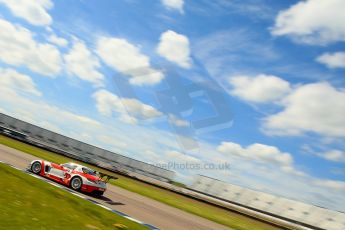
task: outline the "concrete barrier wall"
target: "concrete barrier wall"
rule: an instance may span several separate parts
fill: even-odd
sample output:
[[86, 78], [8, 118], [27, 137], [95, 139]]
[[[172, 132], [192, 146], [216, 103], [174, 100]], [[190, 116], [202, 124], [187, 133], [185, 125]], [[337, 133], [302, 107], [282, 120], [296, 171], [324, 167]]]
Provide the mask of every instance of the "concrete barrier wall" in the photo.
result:
[[287, 219], [318, 228], [333, 230], [345, 230], [345, 213], [331, 210], [324, 208], [274, 195], [245, 188], [220, 181], [209, 177], [198, 175], [195, 178], [190, 188], [199, 192], [217, 197], [221, 199], [236, 203], [274, 215]]

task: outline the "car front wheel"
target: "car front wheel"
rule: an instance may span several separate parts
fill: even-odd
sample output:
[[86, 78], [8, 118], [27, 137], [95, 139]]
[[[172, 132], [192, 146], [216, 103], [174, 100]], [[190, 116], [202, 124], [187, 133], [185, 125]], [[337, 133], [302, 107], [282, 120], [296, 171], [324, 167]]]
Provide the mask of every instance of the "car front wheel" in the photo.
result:
[[31, 171], [36, 174], [39, 174], [40, 173], [42, 168], [41, 163], [36, 161], [37, 162], [34, 162], [31, 166]]
[[82, 186], [82, 181], [80, 177], [74, 177], [71, 181], [70, 185], [73, 190], [80, 190]]

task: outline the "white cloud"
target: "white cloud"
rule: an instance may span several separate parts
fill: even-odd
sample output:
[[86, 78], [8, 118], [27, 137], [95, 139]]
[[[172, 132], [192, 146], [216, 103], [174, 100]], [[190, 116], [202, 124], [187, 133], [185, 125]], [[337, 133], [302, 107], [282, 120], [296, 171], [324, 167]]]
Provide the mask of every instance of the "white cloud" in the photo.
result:
[[68, 54], [65, 55], [64, 58], [66, 64], [67, 72], [81, 79], [92, 83], [96, 86], [103, 86], [104, 77], [98, 70], [101, 66], [101, 65], [97, 57], [95, 57], [82, 41], [77, 40]]
[[107, 65], [120, 72], [123, 74], [130, 76], [130, 83], [136, 85], [153, 85], [158, 83], [162, 80], [164, 76], [162, 72], [158, 70], [154, 69], [150, 66], [150, 61], [149, 57], [141, 53], [140, 48], [130, 43], [125, 39], [106, 37], [99, 37], [97, 44], [97, 53]]
[[17, 92], [25, 93], [29, 93], [37, 96], [41, 96], [42, 94], [37, 88], [35, 84], [29, 76], [22, 74], [18, 73], [16, 70], [7, 68], [7, 69], [0, 68], [0, 90], [2, 91], [9, 90], [13, 90]]
[[126, 123], [134, 124], [138, 122], [138, 119], [148, 119], [157, 117], [162, 115], [162, 113], [151, 106], [143, 103], [138, 100], [134, 99], [124, 98], [120, 98], [117, 96], [106, 90], [99, 90], [93, 94], [93, 97], [96, 101], [96, 106], [99, 113], [105, 116], [111, 116], [113, 112], [114, 112], [120, 115], [120, 120]]
[[344, 152], [340, 150], [332, 150], [322, 153], [316, 154], [319, 156], [325, 159], [336, 162], [345, 162], [345, 152]]
[[345, 182], [341, 181], [331, 180], [315, 180], [312, 182], [316, 185], [330, 189], [345, 190]]
[[313, 156], [317, 156], [326, 160], [335, 162], [340, 163], [345, 163], [345, 152], [341, 150], [337, 149], [331, 149], [325, 146], [324, 143], [321, 145], [316, 145], [316, 147], [320, 150], [316, 150], [309, 145], [305, 144], [301, 148], [303, 152], [309, 155]]
[[267, 134], [286, 135], [299, 135], [305, 132], [313, 132], [321, 135], [333, 137], [345, 137], [345, 103], [345, 94], [344, 90], [334, 88], [329, 83], [323, 82], [321, 83], [314, 83], [301, 86], [295, 90], [283, 100], [282, 105], [284, 106], [284, 110], [276, 114], [271, 115], [265, 118], [264, 121], [263, 129]]
[[341, 0], [308, 0], [306, 1], [301, 1], [290, 7], [289, 9], [281, 11], [278, 15], [276, 19], [274, 28], [272, 30], [272, 34], [279, 36], [285, 35], [292, 36], [296, 41], [313, 44], [323, 44], [340, 41], [345, 41], [345, 16], [344, 12], [345, 6], [345, 1]]
[[51, 9], [53, 6], [53, 2], [49, 0], [37, 0], [33, 1], [23, 0], [0, 0], [0, 3], [2, 3], [6, 5], [15, 16], [22, 18], [31, 24], [37, 26], [47, 26], [51, 24], [52, 23], [52, 19], [50, 15], [48, 14], [47, 10]]
[[183, 13], [184, 0], [161, 0], [163, 5], [168, 9], [177, 10], [181, 13]]
[[253, 102], [262, 103], [274, 101], [279, 99], [286, 95], [290, 90], [290, 83], [276, 76], [260, 74], [260, 75], [254, 77], [242, 76], [238, 76], [232, 77], [228, 79], [229, 83], [231, 84], [233, 88], [231, 94], [245, 100]]
[[173, 159], [171, 160], [177, 163], [197, 163], [201, 162], [200, 160], [192, 156], [184, 154], [180, 152], [176, 151], [168, 151], [166, 154], [167, 159]]
[[318, 57], [317, 57], [316, 61], [325, 65], [329, 68], [345, 68], [345, 52], [336, 52], [334, 53], [325, 53]]
[[27, 67], [31, 70], [42, 75], [53, 76], [59, 73], [61, 69], [62, 62], [59, 50], [55, 46], [45, 43], [39, 43], [34, 40], [33, 35], [30, 31], [25, 28], [18, 25], [14, 25], [7, 21], [0, 18], [0, 60], [8, 64], [19, 66], [23, 65]]
[[288, 173], [293, 175], [302, 177], [307, 176], [307, 174], [301, 171], [296, 169], [292, 166], [282, 166], [281, 169], [283, 172]]
[[187, 37], [183, 35], [170, 30], [167, 31], [163, 33], [162, 33], [160, 38], [160, 42], [157, 47], [157, 50], [158, 54], [170, 61], [175, 63], [184, 68], [190, 68], [191, 66], [190, 49], [189, 45], [189, 41]]
[[202, 15], [212, 16], [216, 14], [218, 16], [239, 14], [240, 15], [244, 15], [249, 18], [258, 20], [259, 19], [267, 19], [271, 20], [274, 16], [274, 10], [270, 4], [265, 4], [265, 0], [254, 0], [240, 1], [234, 0], [230, 1], [226, 0], [222, 0], [218, 1], [203, 1], [204, 7], [190, 7], [190, 10], [192, 10], [196, 13], [202, 13]]
[[169, 122], [170, 122], [176, 126], [182, 127], [186, 127], [190, 125], [191, 124], [187, 121], [182, 119], [180, 119], [174, 115], [173, 114], [169, 114], [168, 119], [169, 117]]
[[52, 43], [61, 47], [66, 47], [68, 45], [68, 41], [65, 39], [61, 37], [59, 37], [55, 34], [51, 34], [48, 38], [48, 42], [49, 41]]
[[293, 162], [292, 156], [288, 153], [281, 152], [277, 147], [257, 143], [244, 147], [236, 143], [230, 142], [223, 142], [217, 147], [218, 151], [224, 154], [229, 155], [233, 155], [248, 159], [257, 160], [263, 162], [271, 163], [282, 166], [291, 166]]

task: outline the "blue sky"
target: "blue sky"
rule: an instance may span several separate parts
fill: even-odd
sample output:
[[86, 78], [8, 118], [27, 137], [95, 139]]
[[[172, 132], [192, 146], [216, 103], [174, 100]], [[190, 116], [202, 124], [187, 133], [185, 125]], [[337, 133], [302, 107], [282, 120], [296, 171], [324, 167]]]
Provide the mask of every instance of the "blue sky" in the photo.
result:
[[345, 6], [342, 0], [274, 1], [255, 0], [245, 1], [185, 1], [181, 0], [143, 1], [136, 0], [118, 1], [56, 1], [45, 0], [19, 3], [9, 0], [0, 0], [0, 111], [74, 138], [153, 164], [166, 164], [170, 162], [200, 165], [230, 163], [230, 170], [186, 170], [175, 168], [176, 179], [189, 184], [194, 174], [203, 174], [236, 184], [343, 211], [345, 199], [345, 79], [345, 17], [342, 12]]

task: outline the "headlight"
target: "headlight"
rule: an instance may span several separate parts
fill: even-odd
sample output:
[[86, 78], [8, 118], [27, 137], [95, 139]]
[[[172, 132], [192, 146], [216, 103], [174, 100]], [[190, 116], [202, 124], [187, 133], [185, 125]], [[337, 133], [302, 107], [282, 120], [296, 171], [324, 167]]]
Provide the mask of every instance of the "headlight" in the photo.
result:
[[105, 182], [101, 181], [100, 181], [97, 183], [101, 186], [105, 186]]

